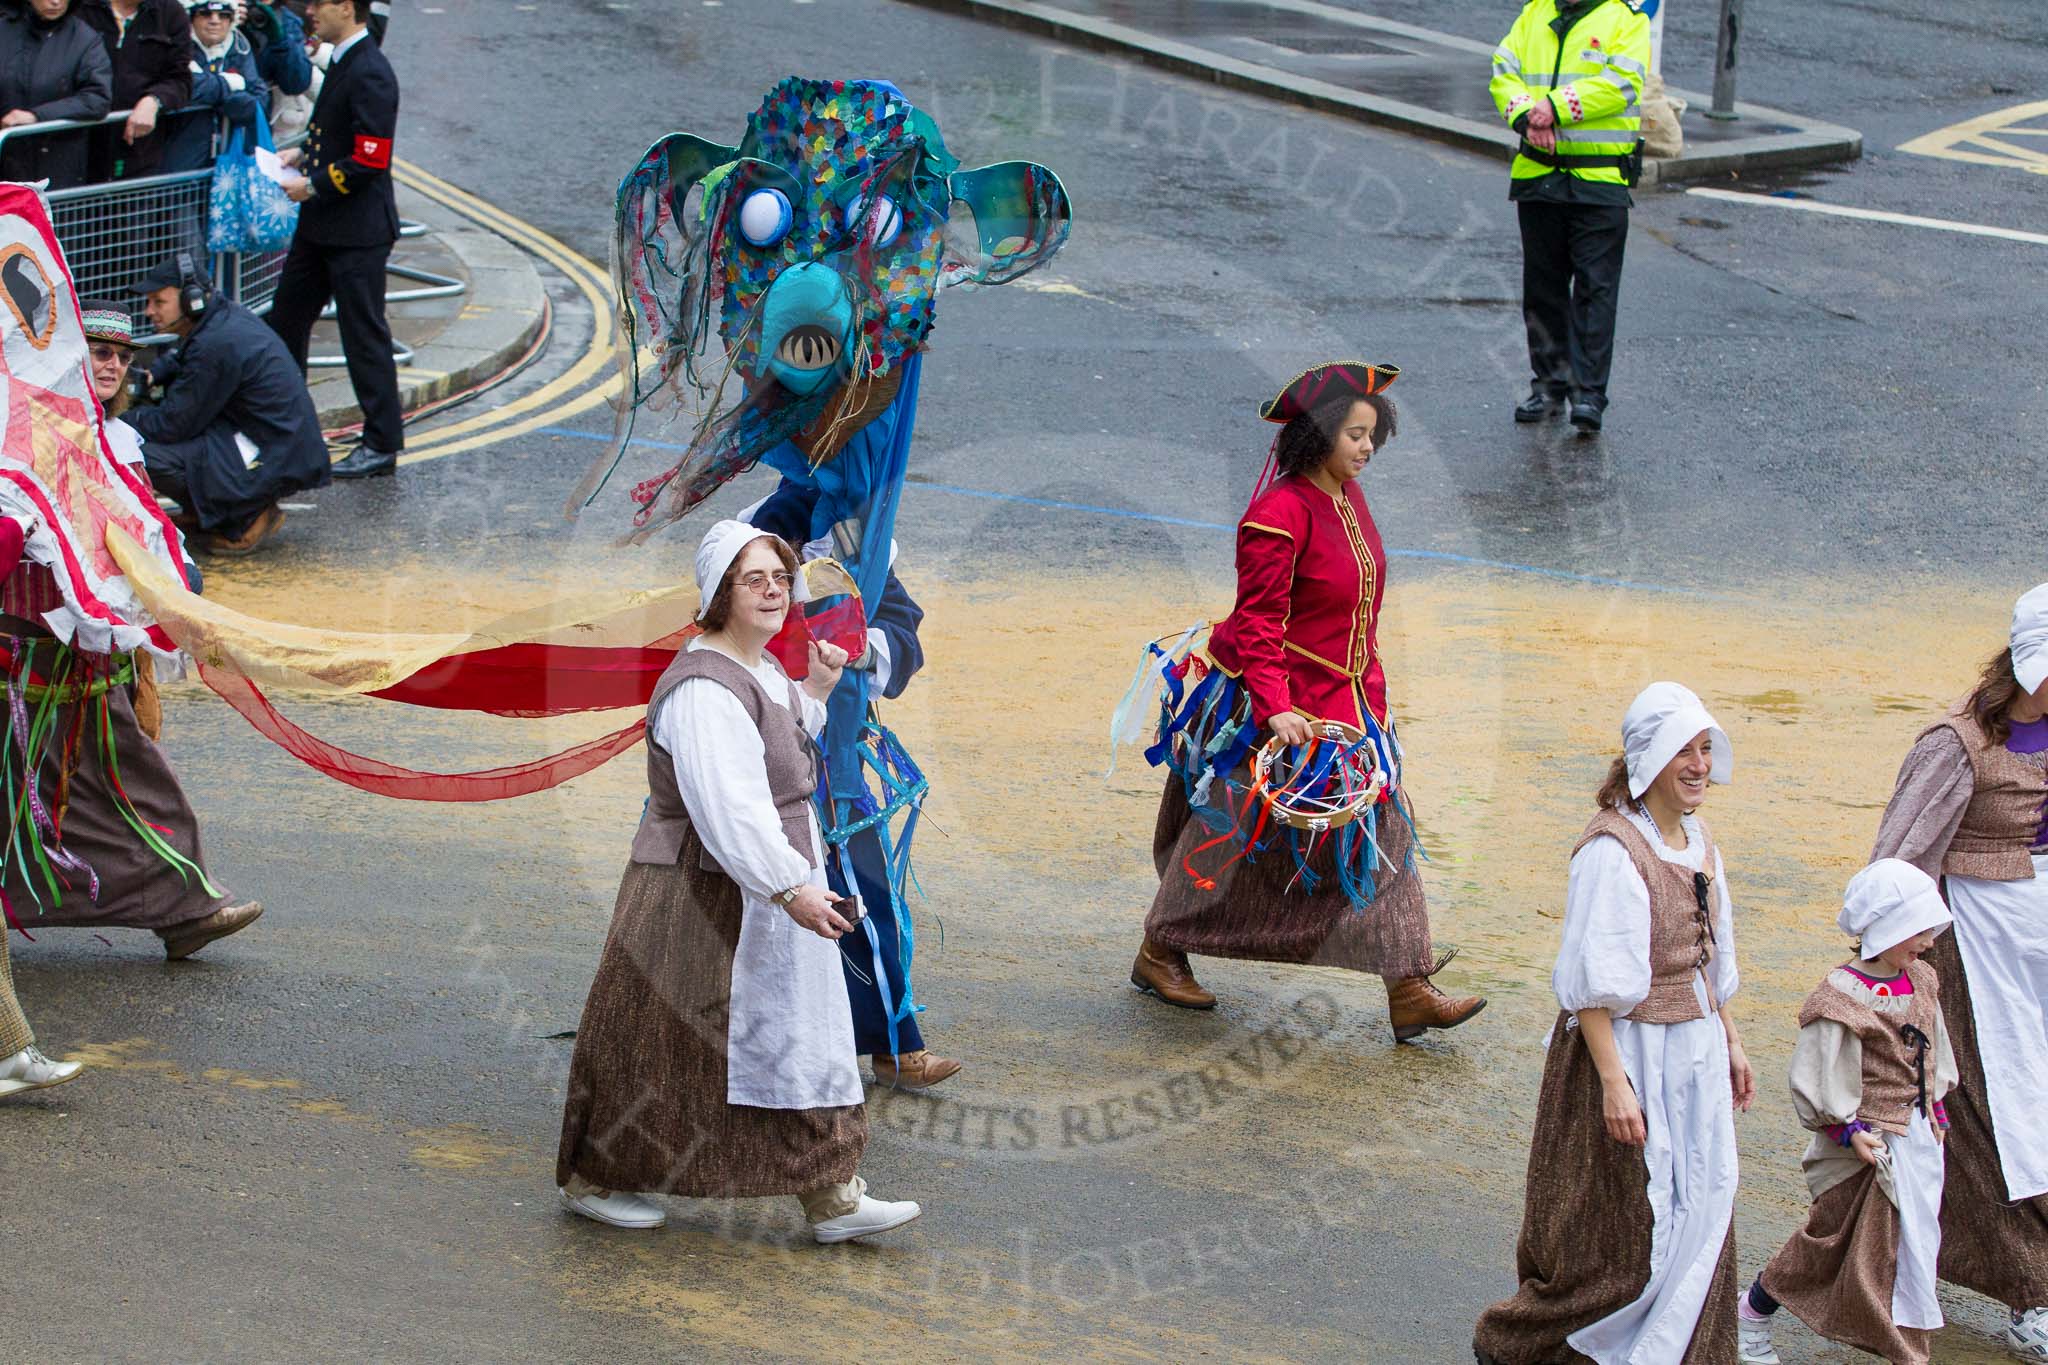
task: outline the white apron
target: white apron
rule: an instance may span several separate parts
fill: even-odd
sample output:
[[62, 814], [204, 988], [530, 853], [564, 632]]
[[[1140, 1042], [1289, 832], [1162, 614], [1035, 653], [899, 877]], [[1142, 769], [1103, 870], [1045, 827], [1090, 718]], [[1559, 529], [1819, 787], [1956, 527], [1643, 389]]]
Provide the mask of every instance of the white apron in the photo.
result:
[[[714, 682], [685, 682], [660, 702], [650, 717], [650, 731], [675, 758], [677, 783], [693, 824], [713, 857], [742, 889], [742, 921], [733, 961], [727, 1034], [728, 1104], [797, 1110], [857, 1105], [864, 1101], [839, 945], [802, 928], [760, 888], [784, 889], [801, 877], [820, 887], [827, 886], [815, 810], [808, 810], [809, 868], [791, 848], [772, 805], [758, 732], [736, 695]], [[792, 690], [779, 665], [769, 658], [752, 671], [773, 704], [788, 709]], [[822, 708], [799, 697], [814, 724], [822, 722]]]
[[1941, 1237], [1939, 1216], [1945, 1172], [1944, 1151], [1926, 1117], [1915, 1110], [1906, 1135], [1883, 1134], [1893, 1176], [1893, 1192], [1900, 1220], [1900, 1235], [1891, 1310], [1894, 1324], [1907, 1328], [1939, 1329], [1944, 1322], [1936, 1294], [1936, 1266]]
[[[1729, 1053], [1723, 1024], [1715, 1013], [1674, 1026], [1623, 1020], [1612, 1021], [1617, 1049], [1644, 1114], [1649, 1137], [1643, 1151], [1653, 1223], [1649, 1282], [1637, 1301], [1569, 1336], [1569, 1345], [1603, 1365], [1668, 1365], [1682, 1358], [1695, 1332], [1731, 1224], [1738, 1178]], [[1705, 1008], [1704, 990], [1696, 973], [1695, 987]]]
[[2009, 1197], [2016, 1201], [2048, 1193], [2048, 1126], [2040, 1121], [2042, 1097], [2048, 1094], [2048, 854], [2035, 854], [2033, 880], [2003, 882], [1955, 876], [1946, 879], [1958, 945], [1968, 979], [1972, 1013], [1986, 1077], [1986, 1098], [1992, 1117], [2000, 1161]]
[[[731, 1012], [728, 1030], [728, 1103], [779, 1109], [807, 1109], [861, 1104], [864, 1099], [855, 1049], [850, 1004], [837, 945], [796, 924], [784, 908], [743, 892], [742, 927], [734, 957]], [[826, 876], [821, 868], [812, 872], [812, 885], [827, 886]], [[814, 851], [819, 843], [814, 814], [810, 824]]]

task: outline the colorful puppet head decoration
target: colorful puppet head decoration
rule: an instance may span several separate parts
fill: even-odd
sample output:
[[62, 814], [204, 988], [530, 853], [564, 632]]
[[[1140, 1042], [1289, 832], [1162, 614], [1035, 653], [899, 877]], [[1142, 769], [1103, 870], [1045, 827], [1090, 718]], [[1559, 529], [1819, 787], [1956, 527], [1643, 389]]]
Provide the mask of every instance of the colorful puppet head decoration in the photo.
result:
[[52, 228], [46, 200], [30, 185], [0, 184], [0, 512], [37, 522], [23, 556], [50, 571], [64, 604], [44, 614], [44, 624], [77, 647], [100, 654], [146, 648], [171, 659], [177, 650], [155, 624], [107, 546], [108, 533], [116, 527], [182, 579], [177, 535], [140, 472], [116, 459], [105, 438], [101, 409], [86, 372], [88, 345], [75, 287]]
[[[668, 395], [696, 408], [698, 421], [690, 450], [674, 469], [634, 490], [642, 536], [675, 519], [772, 447], [795, 438], [815, 464], [830, 461], [853, 433], [891, 403], [907, 362], [927, 341], [941, 287], [1005, 283], [1042, 264], [1062, 247], [1070, 230], [1067, 197], [1054, 174], [1031, 162], [1007, 162], [961, 172], [932, 119], [887, 82], [790, 79], [770, 90], [735, 147], [676, 132], [656, 143], [619, 187], [613, 269], [620, 294], [623, 361], [632, 390], [622, 401], [615, 445], [594, 467], [571, 506], [587, 505], [624, 452], [636, 411]], [[725, 354], [722, 364], [706, 357], [713, 311]], [[725, 381], [736, 372], [745, 394], [741, 401], [724, 402]], [[651, 376], [639, 364], [643, 344], [657, 357]]]

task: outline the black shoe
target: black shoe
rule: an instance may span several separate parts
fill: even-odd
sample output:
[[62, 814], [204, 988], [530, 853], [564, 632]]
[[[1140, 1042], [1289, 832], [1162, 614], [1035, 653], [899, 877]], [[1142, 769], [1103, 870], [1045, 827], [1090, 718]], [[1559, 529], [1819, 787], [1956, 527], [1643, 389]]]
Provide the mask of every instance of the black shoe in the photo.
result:
[[1517, 423], [1528, 424], [1537, 423], [1557, 414], [1564, 409], [1565, 401], [1562, 395], [1553, 395], [1538, 391], [1532, 393], [1514, 408], [1513, 417]]
[[1592, 404], [1580, 402], [1571, 405], [1570, 418], [1571, 425], [1583, 434], [1593, 434], [1601, 431], [1603, 423], [1603, 413], [1600, 408]]
[[349, 455], [332, 466], [331, 473], [334, 478], [346, 480], [393, 475], [398, 465], [397, 453], [374, 451], [366, 445], [357, 445]]

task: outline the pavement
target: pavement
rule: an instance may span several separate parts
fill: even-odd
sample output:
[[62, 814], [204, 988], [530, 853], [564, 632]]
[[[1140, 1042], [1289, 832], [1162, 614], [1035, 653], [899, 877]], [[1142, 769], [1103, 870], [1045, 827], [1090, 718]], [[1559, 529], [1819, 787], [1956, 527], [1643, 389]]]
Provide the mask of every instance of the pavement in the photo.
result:
[[[637, 753], [548, 793], [490, 805], [393, 804], [319, 777], [190, 682], [166, 689], [166, 736], [220, 883], [269, 907], [260, 924], [177, 965], [136, 930], [52, 930], [12, 944], [14, 979], [44, 1047], [92, 1063], [77, 1084], [0, 1106], [0, 1238], [35, 1278], [0, 1322], [0, 1361], [613, 1360], [1247, 1360], [1469, 1365], [1472, 1321], [1510, 1288], [1567, 860], [1635, 689], [1674, 676], [1703, 693], [1739, 756], [1706, 812], [1728, 861], [1743, 985], [1732, 1004], [1760, 1078], [1758, 1107], [1740, 1119], [1739, 1259], [1751, 1274], [1803, 1218], [1802, 1132], [1783, 1083], [1800, 1000], [1846, 949], [1832, 919], [1912, 736], [2002, 642], [2015, 592], [2041, 580], [2042, 311], [2042, 246], [1655, 188], [1633, 210], [1610, 420], [1598, 440], [1508, 420], [1525, 384], [1514, 213], [1497, 158], [899, 0], [467, 4], [398, 0], [388, 47], [405, 87], [401, 177], [435, 228], [482, 224], [528, 252], [553, 309], [547, 353], [498, 390], [412, 427], [397, 476], [310, 491], [262, 556], [207, 565], [209, 597], [271, 621], [360, 630], [445, 631], [584, 591], [686, 582], [700, 529], [770, 489], [757, 471], [648, 544], [625, 549], [626, 486], [673, 461], [681, 424], [646, 420], [613, 488], [572, 524], [562, 503], [611, 432], [607, 253], [616, 183], [655, 138], [678, 129], [729, 142], [779, 75], [889, 76], [932, 113], [966, 166], [1026, 156], [1058, 170], [1077, 207], [1072, 242], [1043, 273], [941, 298], [898, 529], [898, 576], [924, 609], [924, 668], [885, 716], [934, 783], [916, 845], [919, 995], [927, 1040], [966, 1068], [925, 1099], [873, 1091], [864, 1173], [879, 1194], [924, 1201], [920, 1222], [869, 1247], [806, 1247], [793, 1201], [667, 1201], [669, 1228], [638, 1237], [565, 1216], [550, 1183], [570, 1049], [646, 785]], [[1144, 641], [1229, 609], [1233, 531], [1272, 436], [1254, 409], [1307, 363], [1352, 354], [1399, 363], [1400, 432], [1363, 481], [1391, 555], [1384, 646], [1424, 836], [1433, 930], [1462, 949], [1444, 984], [1492, 999], [1465, 1030], [1394, 1048], [1379, 982], [1325, 969], [1201, 960], [1220, 1009], [1198, 1017], [1138, 996], [1125, 979], [1151, 895], [1156, 776], [1128, 749], [1110, 781], [1103, 734]], [[2037, 0], [1819, 0], [1752, 6], [1746, 88], [1772, 104], [1867, 131], [1861, 160], [1758, 181], [1806, 206], [2038, 228], [2042, 183], [2024, 152], [2048, 87]], [[628, 718], [505, 719], [283, 694], [286, 717], [347, 750], [419, 770], [481, 770], [557, 752]], [[1374, 12], [1485, 43], [1505, 21], [1502, 0], [1370, 0]], [[1941, 1365], [1999, 1362], [1995, 1304], [1947, 1290]], [[2001, 118], [2015, 127], [1999, 165], [1903, 149]], [[1712, 4], [1672, 13], [1667, 71], [1707, 69]], [[1847, 1365], [1859, 1357], [1785, 1321], [1777, 1338], [1786, 1365]]]
[[[397, 197], [402, 218], [423, 224], [425, 233], [401, 238], [391, 257], [390, 292], [433, 291], [441, 296], [388, 303], [393, 339], [413, 352], [398, 370], [402, 410], [409, 414], [496, 378], [532, 354], [545, 339], [551, 306], [532, 257], [497, 233], [464, 219], [401, 185]], [[339, 332], [331, 318], [315, 325], [308, 378], [323, 429], [331, 435], [361, 426], [362, 414], [341, 359]], [[447, 294], [444, 287], [449, 281], [461, 285], [461, 293]], [[424, 280], [401, 272], [416, 272], [434, 277]]]
[[[1310, 0], [1064, 0], [911, 0], [922, 5], [1039, 34], [1261, 95], [1512, 160], [1520, 139], [1501, 124], [1488, 92], [1493, 44]], [[1711, 97], [1672, 86], [1669, 94], [1685, 103], [1683, 151], [1675, 157], [1647, 159], [1643, 184], [1802, 167], [1854, 159], [1861, 153], [1862, 136], [1852, 129], [1738, 99], [1732, 121], [1705, 118]]]

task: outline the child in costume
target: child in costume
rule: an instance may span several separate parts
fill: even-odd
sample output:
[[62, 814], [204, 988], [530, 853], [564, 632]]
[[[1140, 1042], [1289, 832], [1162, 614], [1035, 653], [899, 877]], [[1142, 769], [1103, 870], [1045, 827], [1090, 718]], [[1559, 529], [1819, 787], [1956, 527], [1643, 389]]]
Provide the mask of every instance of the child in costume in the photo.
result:
[[1753, 1101], [1754, 1078], [1726, 1003], [1738, 988], [1729, 897], [1720, 852], [1697, 813], [1710, 782], [1726, 782], [1733, 769], [1728, 737], [1690, 689], [1659, 681], [1638, 695], [1622, 721], [1623, 747], [1597, 797], [1599, 810], [1572, 852], [1561, 946], [1552, 982], [1562, 1008], [1549, 1039], [1529, 1160], [1524, 1218], [1517, 1247], [1518, 1293], [1483, 1313], [1474, 1336], [1479, 1365], [1538, 1365], [1590, 1359], [1600, 1364], [1720, 1365], [1736, 1356], [1733, 1208], [1739, 1178], [1733, 1115]]
[[1941, 1099], [1957, 1084], [1957, 1067], [1941, 1012], [1936, 971], [1920, 959], [1952, 920], [1933, 880], [1909, 862], [1885, 858], [1866, 867], [1850, 881], [1838, 923], [1860, 941], [1859, 958], [1832, 970], [1804, 1003], [1790, 1077], [1795, 1109], [1814, 1135], [1801, 1164], [1814, 1200], [1806, 1226], [1774, 1256], [1740, 1303], [1740, 1360], [1771, 1365], [1780, 1359], [1771, 1344], [1769, 1317], [1782, 1305], [1824, 1336], [1880, 1355], [1895, 1365], [1923, 1365], [1929, 1358], [1928, 1332], [1943, 1325], [1935, 1288], [1947, 1118]]
[[1956, 1087], [1956, 1068], [1934, 970], [1920, 959], [1951, 922], [1941, 891], [1914, 865], [1888, 856], [1851, 877], [1837, 924], [1863, 942], [1858, 959], [1836, 967], [1800, 1006], [1798, 1044], [1792, 1053], [1792, 1105], [1813, 1139], [1799, 1162], [1813, 1199], [1805, 1224], [1770, 1262], [1740, 1301], [1741, 1360], [1778, 1362], [1768, 1318], [1783, 1305], [1820, 1334], [1903, 1365], [1927, 1362], [1927, 1332], [1942, 1325], [1942, 1307], [1934, 1301], [1935, 1261], [1942, 1247], [1942, 1157], [1949, 1121], [1941, 1099]]

